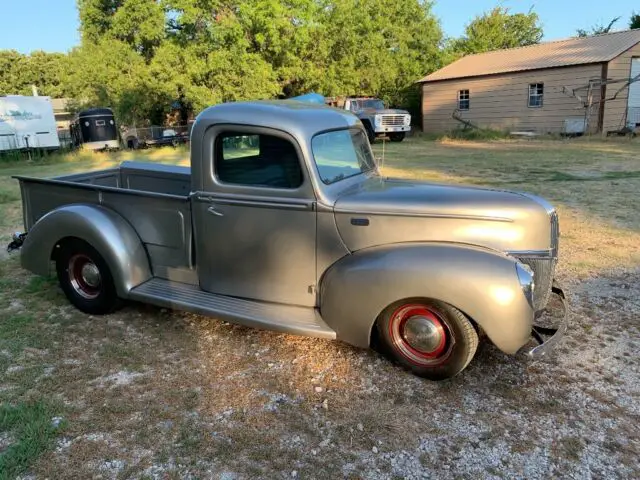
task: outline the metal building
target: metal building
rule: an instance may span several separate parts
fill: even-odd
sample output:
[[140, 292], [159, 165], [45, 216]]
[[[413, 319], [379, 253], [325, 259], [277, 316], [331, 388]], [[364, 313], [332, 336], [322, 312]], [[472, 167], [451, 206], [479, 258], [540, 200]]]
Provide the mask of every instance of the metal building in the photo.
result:
[[462, 119], [477, 126], [503, 130], [541, 133], [605, 133], [640, 127], [640, 80], [640, 62], [640, 30], [631, 30], [582, 38], [576, 38], [466, 56], [420, 80], [422, 87], [422, 125], [424, 131], [441, 133], [460, 127]]

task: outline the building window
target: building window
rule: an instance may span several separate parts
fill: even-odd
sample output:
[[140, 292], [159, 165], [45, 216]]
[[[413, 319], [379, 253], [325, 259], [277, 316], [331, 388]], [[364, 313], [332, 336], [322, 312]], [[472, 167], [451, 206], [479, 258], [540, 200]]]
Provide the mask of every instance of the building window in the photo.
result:
[[535, 83], [529, 85], [529, 89], [528, 106], [531, 107], [543, 107], [543, 101], [544, 83]]
[[458, 93], [458, 109], [461, 110], [469, 110], [470, 106], [470, 91], [468, 90], [460, 90]]

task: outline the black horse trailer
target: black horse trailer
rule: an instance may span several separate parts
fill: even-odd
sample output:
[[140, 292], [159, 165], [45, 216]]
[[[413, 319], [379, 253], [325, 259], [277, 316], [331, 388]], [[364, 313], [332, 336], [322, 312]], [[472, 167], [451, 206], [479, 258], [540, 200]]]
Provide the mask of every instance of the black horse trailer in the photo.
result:
[[72, 143], [75, 147], [93, 150], [111, 150], [120, 148], [119, 136], [112, 110], [108, 108], [94, 108], [81, 111], [75, 117], [71, 123], [70, 128], [70, 132], [72, 139]]

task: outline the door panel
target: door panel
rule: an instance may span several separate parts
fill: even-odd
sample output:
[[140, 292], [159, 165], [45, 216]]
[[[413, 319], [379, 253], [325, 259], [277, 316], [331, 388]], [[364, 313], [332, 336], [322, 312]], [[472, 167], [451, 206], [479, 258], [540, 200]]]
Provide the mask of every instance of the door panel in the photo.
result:
[[285, 132], [259, 127], [231, 125], [219, 125], [208, 130], [204, 137], [202, 169], [203, 190], [193, 196], [194, 226], [196, 230], [196, 254], [201, 288], [212, 293], [293, 305], [315, 306], [316, 252], [316, 223], [315, 198], [301, 149], [296, 140]]
[[222, 196], [208, 195], [194, 198], [195, 221], [198, 226], [198, 267], [201, 289], [214, 293], [280, 303], [309, 306], [315, 305], [315, 293], [312, 287], [315, 283], [316, 215], [312, 201], [294, 199], [258, 198], [245, 197], [241, 199], [226, 198]]

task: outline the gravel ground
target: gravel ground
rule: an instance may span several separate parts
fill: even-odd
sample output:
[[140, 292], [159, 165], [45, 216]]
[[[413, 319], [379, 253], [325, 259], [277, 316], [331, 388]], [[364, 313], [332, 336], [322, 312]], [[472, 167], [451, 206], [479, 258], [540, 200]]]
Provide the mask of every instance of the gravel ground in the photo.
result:
[[[128, 308], [123, 313], [74, 325], [61, 359], [51, 359], [51, 349], [29, 357], [47, 358], [63, 378], [76, 377], [65, 385], [38, 381], [44, 391], [51, 391], [71, 406], [67, 419], [75, 426], [59, 440], [57, 448], [36, 470], [36, 478], [74, 472], [69, 478], [335, 478], [389, 479], [402, 478], [639, 478], [640, 420], [638, 373], [640, 275], [637, 271], [610, 278], [595, 278], [570, 287], [570, 330], [554, 355], [543, 363], [507, 356], [485, 343], [469, 368], [453, 380], [435, 383], [415, 378], [376, 354], [337, 343], [255, 331], [199, 317], [151, 309]], [[125, 332], [129, 341], [155, 353], [145, 361], [137, 358], [140, 352], [125, 350], [135, 361], [128, 364], [125, 358], [112, 358], [107, 370], [104, 357], [88, 353], [92, 336], [99, 345], [108, 345]], [[79, 332], [91, 328], [114, 335], [98, 340], [91, 331]], [[179, 339], [188, 342], [172, 352]], [[88, 365], [102, 366], [87, 372]], [[162, 345], [170, 337], [172, 344]]]
[[[634, 197], [640, 187], [637, 146], [619, 143], [525, 143], [444, 145], [417, 141], [388, 146], [389, 171], [403, 167], [410, 176], [458, 181], [460, 171], [477, 174], [474, 183], [531, 181], [516, 188], [542, 194], [559, 204], [562, 233], [559, 275], [569, 299], [569, 331], [552, 356], [543, 363], [505, 355], [485, 341], [468, 369], [452, 380], [437, 383], [420, 380], [373, 352], [338, 343], [253, 330], [212, 319], [135, 304], [111, 316], [94, 317], [83, 315], [69, 305], [54, 281], [35, 277], [19, 268], [17, 256], [0, 254], [0, 401], [10, 403], [35, 400], [60, 402], [51, 420], [62, 428], [54, 446], [31, 466], [25, 478], [106, 479], [137, 478], [211, 478], [228, 480], [250, 478], [323, 478], [382, 479], [413, 478], [581, 478], [640, 478], [640, 319], [640, 219]], [[0, 221], [1, 242], [20, 225], [19, 203], [9, 202]], [[0, 456], [16, 441], [10, 432], [0, 432]], [[412, 160], [400, 164], [403, 154]]]

